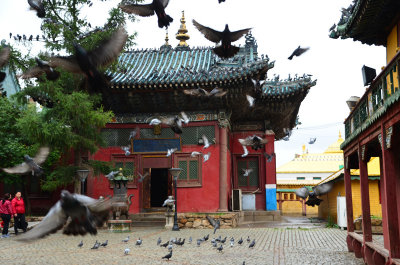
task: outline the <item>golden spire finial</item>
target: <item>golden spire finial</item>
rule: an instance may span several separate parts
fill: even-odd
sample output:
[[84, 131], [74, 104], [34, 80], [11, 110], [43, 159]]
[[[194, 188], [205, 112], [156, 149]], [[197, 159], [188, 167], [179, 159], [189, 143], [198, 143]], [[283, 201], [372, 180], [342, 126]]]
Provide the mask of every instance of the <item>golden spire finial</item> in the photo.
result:
[[165, 43], [166, 46], [169, 46], [169, 41], [168, 43], [169, 39], [168, 34], [168, 30], [166, 30]]
[[305, 144], [303, 144], [302, 147], [303, 154], [305, 154], [306, 148]]
[[339, 139], [341, 139], [342, 138], [340, 130], [339, 131]]
[[176, 39], [178, 39], [180, 41], [178, 45], [178, 47], [188, 47], [188, 45], [186, 42], [186, 40], [190, 39], [190, 37], [187, 33], [188, 31], [186, 28], [186, 22], [184, 14], [184, 11], [182, 11], [182, 17], [180, 20], [181, 24], [177, 34], [176, 35]]

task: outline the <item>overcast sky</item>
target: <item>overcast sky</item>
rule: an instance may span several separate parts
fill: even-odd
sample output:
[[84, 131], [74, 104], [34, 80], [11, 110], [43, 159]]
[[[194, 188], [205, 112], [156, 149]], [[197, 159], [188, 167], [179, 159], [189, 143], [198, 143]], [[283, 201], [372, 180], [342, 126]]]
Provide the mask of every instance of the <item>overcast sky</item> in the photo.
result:
[[[267, 54], [271, 60], [275, 61], [275, 67], [268, 72], [269, 78], [278, 73], [281, 78], [286, 78], [288, 74], [312, 74], [318, 84], [312, 88], [302, 104], [299, 113], [301, 124], [298, 130], [294, 130], [289, 142], [281, 141], [275, 143], [277, 164], [279, 166], [293, 159], [295, 153], [301, 153], [303, 143], [311, 153], [323, 152], [329, 145], [337, 140], [339, 130], [344, 134], [343, 122], [349, 113], [346, 101], [350, 96], [361, 96], [365, 90], [362, 81], [361, 68], [364, 64], [376, 69], [378, 74], [385, 63], [385, 47], [368, 46], [352, 40], [330, 39], [328, 29], [340, 19], [340, 9], [349, 5], [352, 0], [335, 0], [331, 1], [311, 0], [285, 0], [281, 1], [263, 0], [228, 0], [224, 3], [218, 4], [218, 0], [171, 0], [166, 12], [175, 19], [168, 29], [171, 45], [176, 46], [179, 42], [174, 38], [180, 24], [181, 11], [184, 10], [190, 37], [187, 43], [191, 46], [214, 46], [194, 28], [191, 22], [193, 18], [202, 24], [222, 31], [226, 23], [233, 30], [252, 27], [253, 35], [257, 41], [259, 54]], [[36, 17], [34, 12], [29, 11], [27, 0], [0, 0], [0, 16], [1, 20], [0, 39], [9, 40], [9, 33], [17, 34], [40, 34], [40, 19]], [[156, 17], [149, 17], [128, 25], [129, 33], [138, 32], [137, 48], [150, 48], [159, 47], [164, 43], [165, 29], [158, 29]], [[118, 4], [118, 0], [110, 0], [104, 3], [97, 0], [93, 0], [94, 4], [86, 13], [89, 20], [93, 26], [103, 24], [109, 8]], [[289, 61], [287, 58], [298, 45], [309, 46], [310, 50], [302, 56]], [[307, 144], [310, 137], [317, 137], [316, 143], [312, 145]], [[235, 43], [244, 45], [244, 38]]]

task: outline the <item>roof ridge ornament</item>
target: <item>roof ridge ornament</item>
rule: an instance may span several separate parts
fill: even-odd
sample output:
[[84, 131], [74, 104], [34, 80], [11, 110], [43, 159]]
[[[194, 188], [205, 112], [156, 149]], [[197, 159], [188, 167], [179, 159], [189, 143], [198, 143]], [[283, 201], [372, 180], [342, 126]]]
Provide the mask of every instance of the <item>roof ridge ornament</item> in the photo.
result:
[[176, 35], [176, 39], [177, 39], [180, 41], [177, 47], [178, 48], [189, 48], [189, 46], [186, 42], [186, 40], [190, 39], [190, 37], [187, 33], [188, 31], [186, 27], [186, 22], [184, 14], [184, 11], [182, 11], [182, 16], [180, 20], [181, 24], [179, 29]]

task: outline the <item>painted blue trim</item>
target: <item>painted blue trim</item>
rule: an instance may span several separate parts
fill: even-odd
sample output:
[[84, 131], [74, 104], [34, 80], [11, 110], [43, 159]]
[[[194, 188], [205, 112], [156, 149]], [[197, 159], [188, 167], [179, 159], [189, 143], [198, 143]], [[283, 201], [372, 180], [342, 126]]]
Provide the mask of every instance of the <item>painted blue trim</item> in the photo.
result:
[[277, 209], [276, 191], [276, 188], [270, 188], [266, 189], [266, 210], [269, 211], [276, 211]]

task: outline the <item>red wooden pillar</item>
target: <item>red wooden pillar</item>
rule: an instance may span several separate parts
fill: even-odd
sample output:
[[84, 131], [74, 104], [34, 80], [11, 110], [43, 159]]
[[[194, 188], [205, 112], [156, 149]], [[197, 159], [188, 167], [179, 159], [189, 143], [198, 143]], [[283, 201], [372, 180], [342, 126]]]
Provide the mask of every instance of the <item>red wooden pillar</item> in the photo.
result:
[[399, 196], [396, 192], [397, 181], [396, 178], [400, 173], [396, 163], [400, 163], [396, 158], [395, 154], [395, 150], [391, 149], [390, 139], [391, 135], [391, 131], [388, 139], [388, 132], [385, 132], [382, 126], [382, 135], [386, 135], [382, 144], [382, 158], [383, 172], [381, 172], [381, 177], [383, 176], [384, 181], [383, 182], [382, 196], [386, 202], [383, 206], [383, 210], [385, 213], [386, 218], [383, 219], [383, 225], [384, 229], [388, 233], [384, 233], [385, 245], [389, 252], [390, 258], [400, 258], [400, 244], [399, 221], [398, 211], [397, 204], [397, 196]]
[[366, 155], [365, 146], [363, 146], [358, 149], [359, 158], [360, 182], [361, 195], [362, 215], [362, 222], [363, 238], [363, 242], [368, 242], [372, 241], [372, 235], [371, 222], [370, 209], [369, 190], [368, 177], [367, 162], [365, 161]]
[[354, 232], [354, 222], [352, 198], [351, 177], [350, 173], [350, 169], [348, 166], [348, 161], [349, 157], [345, 157], [344, 178], [346, 202], [347, 220], [347, 231], [350, 232]]
[[228, 197], [227, 190], [228, 186], [227, 179], [227, 130], [228, 122], [226, 121], [220, 121], [219, 126], [219, 142], [220, 154], [219, 177], [219, 207], [218, 211], [222, 211], [223, 212], [228, 211]]

